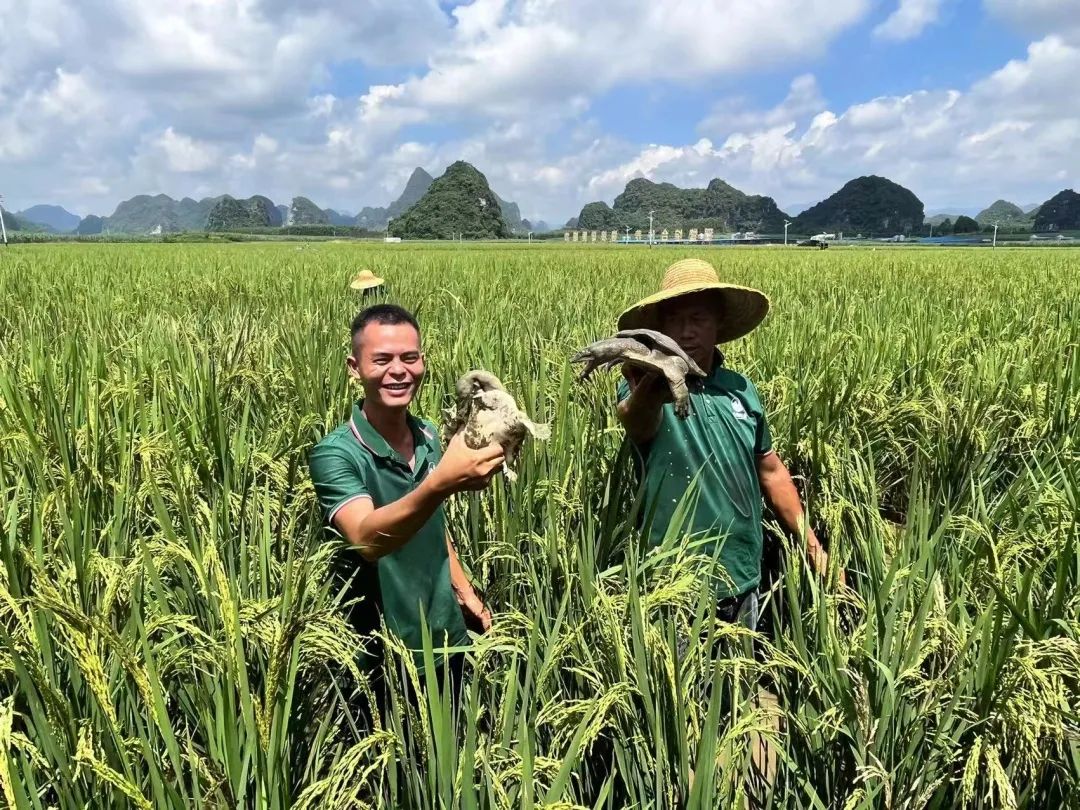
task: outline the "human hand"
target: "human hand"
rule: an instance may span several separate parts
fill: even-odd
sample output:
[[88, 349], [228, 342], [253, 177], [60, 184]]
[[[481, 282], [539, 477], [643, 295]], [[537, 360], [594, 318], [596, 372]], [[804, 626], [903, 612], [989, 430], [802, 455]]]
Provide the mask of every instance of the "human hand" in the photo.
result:
[[491, 614], [478, 597], [474, 596], [460, 605], [467, 626], [475, 632], [485, 633], [491, 628], [492, 622]]
[[503, 449], [496, 443], [474, 450], [467, 445], [462, 434], [458, 433], [450, 441], [442, 458], [430, 475], [431, 484], [441, 493], [447, 495], [463, 491], [473, 491], [485, 489], [494, 475], [503, 465], [505, 458]]
[[667, 402], [674, 401], [666, 379], [658, 372], [644, 370], [629, 363], [624, 362], [621, 367], [622, 374], [629, 384], [632, 394], [636, 397], [642, 397], [661, 404]]
[[[809, 530], [807, 540], [808, 555], [812, 565], [817, 573], [823, 580], [827, 580], [829, 560], [829, 556], [825, 549], [821, 546], [812, 530]], [[838, 571], [838, 577], [840, 588], [846, 588], [846, 576], [844, 571], [841, 567]]]

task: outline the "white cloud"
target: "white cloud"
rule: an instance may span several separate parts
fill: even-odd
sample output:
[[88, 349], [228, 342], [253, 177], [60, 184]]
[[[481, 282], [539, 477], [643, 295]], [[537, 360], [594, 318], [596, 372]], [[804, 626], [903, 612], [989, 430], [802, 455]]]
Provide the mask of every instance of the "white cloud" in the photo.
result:
[[754, 109], [746, 98], [734, 98], [722, 100], [714, 105], [712, 111], [698, 126], [699, 131], [706, 135], [710, 134], [762, 129], [786, 124], [790, 125], [822, 109], [825, 104], [816, 78], [810, 74], [802, 74], [792, 81], [787, 95], [779, 105], [766, 110]]
[[152, 142], [155, 149], [160, 151], [168, 169], [173, 172], [186, 173], [203, 172], [214, 166], [219, 160], [218, 150], [210, 144], [198, 141], [184, 134], [175, 132], [170, 126]]
[[[1080, 49], [1053, 35], [1031, 45], [1025, 58], [1012, 61], [966, 90], [923, 91], [871, 99], [836, 113], [824, 108], [796, 123], [788, 114], [791, 96], [774, 109], [732, 116], [732, 122], [752, 126], [727, 130], [726, 139], [703, 140], [688, 146], [656, 145], [644, 148], [612, 168], [594, 173], [588, 184], [597, 197], [611, 199], [630, 178], [638, 176], [685, 185], [703, 186], [709, 177], [721, 177], [748, 192], [769, 194], [784, 202], [819, 200], [853, 177], [871, 173], [888, 176], [936, 205], [989, 202], [1006, 194], [1024, 202], [1044, 199], [1065, 185], [1080, 186], [1080, 106], [1061, 102], [1075, 95], [1074, 77], [1080, 73]], [[716, 115], [706, 120], [715, 135], [723, 135]]]
[[[964, 88], [880, 97], [834, 109], [814, 76], [805, 72], [839, 35], [866, 17], [871, 0], [609, 0], [473, 0], [445, 13], [437, 0], [365, 0], [362, 10], [346, 0], [178, 0], [167, 7], [137, 0], [38, 0], [15, 7], [13, 0], [0, 0], [0, 54], [0, 170], [13, 205], [52, 201], [99, 214], [134, 193], [267, 195], [278, 201], [303, 193], [325, 206], [354, 209], [393, 200], [417, 164], [436, 174], [459, 157], [475, 162], [502, 197], [518, 201], [529, 219], [562, 220], [593, 198], [612, 199], [634, 175], [699, 186], [718, 176], [747, 191], [802, 201], [819, 198], [856, 175], [874, 171], [905, 183], [933, 204], [1005, 195], [1033, 201], [1064, 184], [1076, 183], [1080, 137], [1074, 78], [1080, 70], [1080, 0], [982, 0], [992, 17], [1036, 36], [1027, 54]], [[647, 102], [677, 82], [693, 89], [702, 106], [698, 130], [684, 140], [644, 145], [604, 130], [589, 110], [610, 88], [631, 88]], [[761, 71], [794, 74], [785, 98], [771, 108], [746, 97], [715, 100], [709, 89]], [[946, 0], [896, 0], [899, 4], [879, 28], [879, 37], [911, 37], [937, 19]], [[335, 72], [344, 66], [349, 77], [372, 75], [377, 80], [351, 92]]]
[[925, 28], [938, 20], [943, 6], [943, 0], [899, 0], [899, 5], [891, 15], [874, 29], [874, 35], [880, 38], [895, 41], [905, 41], [917, 37]]
[[[797, 58], [803, 59], [823, 52], [830, 40], [860, 19], [869, 5], [865, 0], [688, 0], [672, 5], [643, 0], [619, 0], [607, 3], [584, 3], [573, 0], [526, 1], [482, 0], [454, 11], [459, 23], [452, 41], [431, 56], [429, 72], [399, 85], [393, 104], [419, 107], [444, 114], [486, 114], [496, 117], [543, 113], [559, 114], [584, 94], [595, 95], [618, 84], [663, 80], [693, 80], [766, 68]], [[383, 108], [389, 99], [379, 98]]]

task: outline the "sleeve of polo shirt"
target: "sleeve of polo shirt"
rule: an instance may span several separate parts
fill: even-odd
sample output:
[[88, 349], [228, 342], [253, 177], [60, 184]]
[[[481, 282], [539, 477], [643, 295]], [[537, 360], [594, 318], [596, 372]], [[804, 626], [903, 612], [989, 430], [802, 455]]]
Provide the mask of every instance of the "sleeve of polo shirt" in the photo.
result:
[[630, 393], [630, 387], [628, 381], [623, 377], [620, 378], [617, 384], [616, 396], [616, 400], [619, 404], [628, 397]]
[[773, 445], [769, 426], [764, 406], [757, 388], [751, 381], [747, 380], [749, 391], [753, 398], [753, 411], [756, 421], [755, 442], [754, 451], [756, 455], [765, 455], [772, 451]]
[[371, 498], [370, 494], [363, 476], [354, 459], [340, 449], [333, 446], [316, 445], [309, 457], [311, 478], [327, 525], [332, 525], [333, 516], [346, 504], [359, 498]]
[[423, 424], [431, 436], [430, 447], [430, 458], [432, 466], [436, 465], [441, 460], [443, 453], [443, 449], [440, 438], [440, 431], [437, 425], [430, 420], [424, 419]]

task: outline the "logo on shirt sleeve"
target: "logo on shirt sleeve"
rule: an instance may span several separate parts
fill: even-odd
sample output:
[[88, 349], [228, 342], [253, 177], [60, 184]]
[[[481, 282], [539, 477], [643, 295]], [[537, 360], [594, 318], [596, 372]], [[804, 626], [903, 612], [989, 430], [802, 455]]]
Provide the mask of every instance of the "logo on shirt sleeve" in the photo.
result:
[[733, 416], [737, 419], [742, 420], [746, 420], [749, 418], [744, 406], [738, 398], [733, 396], [731, 399], [731, 405]]

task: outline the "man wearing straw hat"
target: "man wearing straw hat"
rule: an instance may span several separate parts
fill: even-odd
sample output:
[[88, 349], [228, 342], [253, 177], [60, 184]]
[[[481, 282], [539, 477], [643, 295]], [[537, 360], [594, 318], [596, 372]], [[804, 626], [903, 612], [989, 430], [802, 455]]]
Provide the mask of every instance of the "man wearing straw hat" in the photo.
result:
[[355, 276], [350, 283], [350, 288], [358, 291], [362, 291], [364, 297], [373, 296], [384, 283], [384, 279], [375, 275], [370, 269], [363, 269]]
[[748, 378], [724, 366], [724, 357], [716, 346], [748, 334], [765, 318], [770, 301], [758, 290], [720, 282], [712, 265], [700, 259], [685, 259], [668, 266], [659, 292], [629, 307], [619, 318], [619, 329], [651, 328], [670, 336], [707, 374], [705, 379], [688, 379], [692, 413], [683, 420], [674, 415], [670, 392], [664, 377], [624, 365], [618, 392], [618, 416], [637, 453], [647, 501], [644, 513], [652, 517], [645, 529], [649, 542], [659, 544], [691, 482], [696, 482], [696, 507], [686, 527], [695, 537], [715, 536], [720, 544], [717, 557], [724, 571], [716, 578], [720, 617], [755, 627], [763, 542], [762, 495], [768, 502], [785, 530], [798, 537], [805, 534], [808, 557], [819, 573], [827, 572], [827, 557], [810, 526], [805, 526], [802, 504], [787, 468], [774, 451], [765, 412], [757, 389]]

